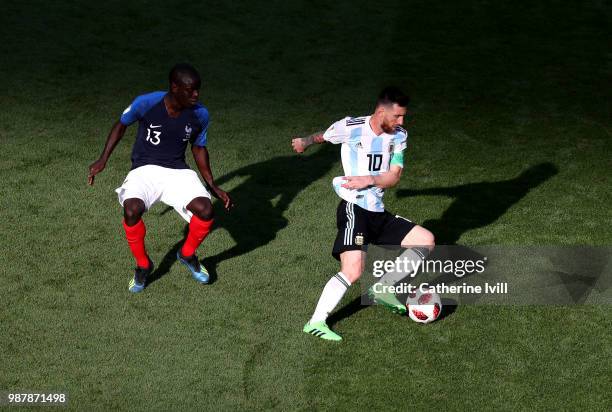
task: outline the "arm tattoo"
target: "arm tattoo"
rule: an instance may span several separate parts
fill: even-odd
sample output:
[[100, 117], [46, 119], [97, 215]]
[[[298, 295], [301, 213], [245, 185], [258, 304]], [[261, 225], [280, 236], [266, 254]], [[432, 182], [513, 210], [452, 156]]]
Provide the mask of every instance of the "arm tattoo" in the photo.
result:
[[302, 141], [306, 147], [310, 146], [315, 143], [323, 143], [324, 141], [322, 133], [319, 132], [306, 137], [302, 138]]

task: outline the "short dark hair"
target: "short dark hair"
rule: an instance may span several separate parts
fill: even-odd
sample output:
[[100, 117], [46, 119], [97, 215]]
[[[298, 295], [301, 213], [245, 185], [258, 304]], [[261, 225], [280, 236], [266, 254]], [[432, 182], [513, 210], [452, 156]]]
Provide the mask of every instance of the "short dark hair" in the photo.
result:
[[401, 107], [405, 108], [409, 105], [410, 100], [409, 96], [404, 93], [397, 87], [393, 86], [389, 86], [384, 88], [380, 93], [377, 99], [376, 103], [376, 107], [383, 105], [389, 105], [396, 104]]
[[181, 84], [184, 83], [183, 78], [188, 77], [195, 81], [199, 82], [201, 81], [200, 76], [197, 70], [191, 65], [187, 63], [178, 63], [172, 67], [169, 73], [169, 83]]

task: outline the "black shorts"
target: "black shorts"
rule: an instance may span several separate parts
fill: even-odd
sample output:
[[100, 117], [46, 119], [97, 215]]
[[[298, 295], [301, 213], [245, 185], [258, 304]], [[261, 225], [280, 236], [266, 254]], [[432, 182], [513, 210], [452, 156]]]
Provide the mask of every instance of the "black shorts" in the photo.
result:
[[375, 212], [369, 211], [349, 202], [342, 200], [338, 206], [337, 211], [337, 226], [338, 232], [334, 244], [332, 254], [338, 260], [341, 253], [346, 251], [355, 250], [362, 250], [364, 246], [369, 244], [384, 245], [400, 245], [403, 239], [416, 225], [416, 224], [402, 217], [390, 213], [386, 211], [382, 212]]

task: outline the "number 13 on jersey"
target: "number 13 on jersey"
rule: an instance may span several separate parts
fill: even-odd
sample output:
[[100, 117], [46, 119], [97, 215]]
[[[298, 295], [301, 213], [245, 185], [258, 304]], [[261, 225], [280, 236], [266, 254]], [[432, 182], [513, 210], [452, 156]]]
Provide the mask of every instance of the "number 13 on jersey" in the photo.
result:
[[[160, 143], [160, 139], [161, 131], [153, 130], [149, 128], [147, 128], [147, 134], [146, 141], [147, 141], [154, 145], [158, 145]], [[151, 136], [151, 132], [153, 132], [153, 136]]]

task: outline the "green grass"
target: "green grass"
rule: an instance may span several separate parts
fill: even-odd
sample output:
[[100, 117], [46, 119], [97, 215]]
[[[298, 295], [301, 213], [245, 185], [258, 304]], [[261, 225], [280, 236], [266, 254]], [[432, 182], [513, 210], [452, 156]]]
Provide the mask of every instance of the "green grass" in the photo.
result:
[[[343, 116], [368, 114], [379, 87], [393, 82], [410, 91], [415, 115], [403, 181], [385, 197], [388, 209], [438, 229], [438, 243], [455, 241], [465, 245], [607, 245], [612, 244], [610, 102], [610, 6], [601, 1], [501, 5], [496, 2], [326, 2], [315, 0], [288, 2], [156, 2], [22, 2], [2, 5], [0, 56], [0, 205], [1, 211], [0, 390], [66, 390], [73, 409], [336, 409], [559, 410], [608, 410], [610, 403], [611, 307], [460, 307], [445, 320], [423, 327], [373, 306], [336, 322], [334, 328], [346, 338], [340, 346], [321, 342], [300, 332], [328, 278], [338, 269], [330, 254], [337, 200], [329, 181], [341, 172], [337, 147], [319, 148], [302, 160], [290, 153], [290, 137], [320, 130]], [[191, 60], [204, 74], [203, 101], [211, 109], [210, 148], [214, 176], [233, 194], [239, 207], [229, 215], [217, 208], [217, 227], [201, 250], [219, 276], [213, 285], [199, 288], [180, 265], [166, 261], [167, 273], [138, 297], [127, 294], [133, 264], [120, 225], [121, 211], [113, 191], [128, 171], [133, 129], [127, 134], [93, 188], [86, 186], [87, 166], [98, 157], [111, 124], [138, 93], [165, 88], [168, 67], [181, 60]], [[159, 204], [146, 215], [148, 250], [159, 264], [182, 237], [185, 222]], [[550, 164], [557, 170], [544, 178], [506, 184], [533, 166]], [[459, 187], [460, 195], [432, 195], [421, 191]], [[347, 304], [360, 293], [355, 287], [343, 301]]]

